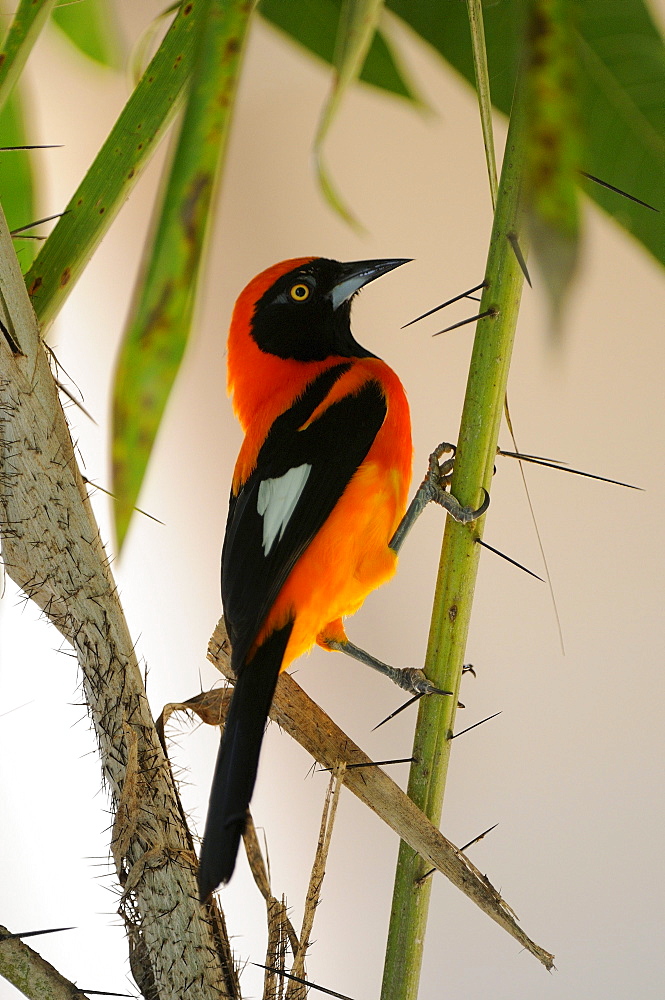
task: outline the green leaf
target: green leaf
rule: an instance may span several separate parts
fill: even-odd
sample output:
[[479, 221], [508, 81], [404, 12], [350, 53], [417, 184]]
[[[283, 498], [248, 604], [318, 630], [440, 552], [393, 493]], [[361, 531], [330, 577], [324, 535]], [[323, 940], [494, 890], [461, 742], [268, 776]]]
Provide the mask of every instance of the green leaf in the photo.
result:
[[104, 66], [119, 69], [121, 65], [121, 46], [119, 33], [108, 0], [78, 0], [78, 2], [60, 5], [53, 10], [52, 20], [68, 39], [82, 54]]
[[112, 445], [114, 506], [117, 541], [121, 548], [136, 503], [161, 419], [187, 344], [210, 217], [210, 207], [222, 165], [252, 6], [244, 0], [203, 0], [196, 14], [198, 43], [191, 87], [154, 237], [122, 345], [114, 384]]
[[67, 206], [67, 212], [58, 222], [26, 276], [26, 283], [37, 315], [43, 325], [52, 321], [133, 187], [139, 175], [178, 108], [182, 91], [191, 70], [195, 33], [194, 14], [202, 0], [191, 0], [182, 7], [83, 180]]
[[340, 108], [348, 87], [357, 79], [374, 36], [383, 6], [383, 0], [344, 0], [338, 24], [334, 60], [335, 71], [332, 89], [321, 114], [314, 142], [314, 152], [319, 182], [327, 201], [347, 222], [356, 228], [360, 228], [356, 219], [335, 190], [323, 159], [323, 144], [330, 128]]
[[0, 107], [4, 103], [19, 77], [32, 48], [47, 19], [55, 0], [21, 0], [17, 8], [0, 51]]
[[580, 226], [578, 199], [579, 166], [583, 159], [581, 146], [578, 79], [574, 47], [574, 28], [570, 0], [534, 0], [530, 10], [527, 34], [527, 114], [525, 184], [526, 208], [533, 248], [549, 293], [553, 331], [559, 333], [561, 310], [577, 264]]
[[[0, 154], [0, 198], [10, 230], [26, 225], [35, 220], [34, 196], [34, 180], [29, 151], [21, 150], [2, 150]], [[27, 141], [24, 127], [23, 112], [19, 88], [15, 88], [0, 112], [0, 146], [4, 147], [25, 145]], [[32, 262], [37, 251], [38, 243], [24, 236], [15, 238], [15, 245], [21, 268], [25, 272]]]
[[[342, 0], [288, 0], [260, 0], [259, 11], [262, 17], [290, 36], [294, 41], [332, 66], [334, 62], [335, 41]], [[402, 68], [385, 35], [379, 30], [375, 34], [368, 51], [359, 78], [364, 82], [422, 105], [421, 100]]]
[[662, 110], [665, 91], [665, 47], [646, 7], [640, 0], [625, 0], [620, 4], [608, 4], [598, 0], [589, 0], [579, 4], [579, 26], [577, 50], [581, 68], [586, 156], [583, 166], [588, 172], [628, 192], [660, 210], [660, 214], [651, 212], [596, 185], [584, 185], [590, 196], [641, 242], [661, 263], [665, 264], [665, 117]]
[[[661, 262], [665, 265], [665, 117], [662, 113], [662, 102], [665, 91], [665, 45], [643, 1], [575, 0], [574, 5], [578, 25], [575, 46], [580, 84], [580, 118], [585, 147], [583, 169], [662, 210], [660, 215], [597, 186], [583, 183], [590, 196], [628, 230]], [[473, 63], [464, 3], [449, 3], [442, 6], [439, 0], [386, 0], [386, 6], [398, 15], [472, 83]], [[488, 5], [484, 9], [485, 30], [494, 106], [508, 114], [517, 70], [523, 47], [523, 3], [518, 1]]]

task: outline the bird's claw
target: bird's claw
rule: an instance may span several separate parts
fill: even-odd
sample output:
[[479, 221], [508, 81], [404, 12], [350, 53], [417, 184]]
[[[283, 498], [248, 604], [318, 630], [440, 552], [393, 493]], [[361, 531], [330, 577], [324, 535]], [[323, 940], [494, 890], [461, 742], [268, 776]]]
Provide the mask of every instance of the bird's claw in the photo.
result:
[[[462, 506], [459, 502], [447, 489], [450, 484], [456, 449], [454, 445], [443, 442], [434, 451], [430, 456], [428, 473], [425, 482], [429, 488], [430, 498], [437, 503], [445, 508], [454, 519], [461, 523], [470, 523], [483, 515], [489, 506], [490, 500], [489, 494], [483, 487], [484, 499], [479, 508], [475, 509], [469, 506]], [[438, 461], [443, 455], [452, 451], [452, 457], [442, 464]]]
[[418, 668], [404, 667], [396, 671], [396, 683], [405, 690], [415, 695], [428, 695], [432, 694], [447, 695], [452, 695], [452, 692], [442, 690], [438, 688], [427, 678], [422, 670]]
[[[456, 449], [456, 445], [446, 442], [441, 442], [429, 457], [429, 465], [427, 478], [433, 485], [438, 486], [444, 489], [449, 485], [452, 474]], [[443, 455], [448, 453], [452, 453], [450, 458], [441, 464], [439, 461]]]

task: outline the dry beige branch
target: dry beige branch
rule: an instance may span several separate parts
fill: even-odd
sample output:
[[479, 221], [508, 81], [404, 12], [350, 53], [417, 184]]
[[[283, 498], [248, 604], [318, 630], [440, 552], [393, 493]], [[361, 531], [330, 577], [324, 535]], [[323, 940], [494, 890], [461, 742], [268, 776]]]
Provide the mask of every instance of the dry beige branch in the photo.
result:
[[10, 932], [0, 924], [0, 974], [27, 997], [33, 1000], [89, 1000], [88, 994], [79, 989], [62, 975], [36, 951], [19, 939], [6, 939]]
[[[329, 848], [340, 794], [346, 768], [345, 762], [340, 762], [334, 767], [326, 794], [316, 852], [309, 883], [305, 904], [300, 939], [300, 946], [295, 956], [291, 974], [295, 977], [304, 978], [306, 953], [309, 947], [312, 929], [325, 873]], [[286, 994], [287, 1000], [307, 1000], [307, 986], [293, 978], [288, 984]]]
[[248, 818], [243, 840], [248, 860], [255, 882], [266, 902], [268, 929], [268, 939], [265, 968], [263, 1000], [281, 1000], [284, 992], [284, 978], [281, 974], [285, 969], [287, 945], [295, 955], [299, 948], [298, 938], [287, 914], [286, 902], [284, 896], [279, 901], [272, 893], [267, 866], [262, 854], [252, 817], [248, 810]]
[[[221, 913], [216, 907], [199, 905], [195, 879], [196, 859], [192, 840], [185, 822], [169, 765], [166, 760], [151, 715], [133, 645], [75, 457], [71, 438], [4, 218], [0, 210], [0, 525], [4, 561], [10, 577], [39, 606], [77, 653], [84, 690], [99, 745], [103, 776], [114, 806], [123, 805], [114, 833], [114, 851], [123, 892], [121, 910], [128, 926], [133, 967], [159, 990], [160, 1000], [206, 1000], [241, 996]], [[129, 778], [127, 768], [131, 749], [134, 762]]]
[[[548, 969], [553, 968], [553, 956], [529, 938], [519, 925], [512, 910], [485, 876], [448, 840], [443, 836], [386, 773], [376, 766], [359, 768], [347, 766], [344, 784], [379, 816], [432, 867], [437, 869], [543, 964]], [[281, 673], [269, 716], [302, 745], [323, 766], [332, 768], [342, 760], [348, 765], [371, 764], [371, 760], [300, 687], [287, 673]], [[234, 677], [230, 664], [230, 646], [222, 618], [209, 643], [208, 658], [233, 683]]]

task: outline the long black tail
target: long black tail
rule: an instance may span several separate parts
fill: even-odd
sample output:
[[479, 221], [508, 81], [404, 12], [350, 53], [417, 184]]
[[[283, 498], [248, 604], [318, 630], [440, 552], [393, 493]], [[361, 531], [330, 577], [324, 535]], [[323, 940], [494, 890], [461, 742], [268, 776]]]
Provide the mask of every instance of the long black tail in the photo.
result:
[[254, 787], [265, 726], [286, 647], [292, 630], [292, 622], [273, 634], [258, 648], [250, 662], [240, 668], [222, 737], [212, 784], [205, 830], [201, 851], [198, 879], [201, 902], [205, 900], [220, 883], [228, 882], [234, 870], [240, 839], [245, 828], [247, 811]]

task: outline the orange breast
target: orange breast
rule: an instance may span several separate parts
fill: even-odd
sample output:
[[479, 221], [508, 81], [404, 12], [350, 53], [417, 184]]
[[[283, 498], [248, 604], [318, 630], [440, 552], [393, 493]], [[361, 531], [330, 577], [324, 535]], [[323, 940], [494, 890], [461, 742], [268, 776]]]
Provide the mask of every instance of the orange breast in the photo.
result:
[[376, 378], [384, 387], [388, 406], [386, 418], [369, 452], [327, 520], [289, 575], [256, 641], [257, 646], [272, 631], [294, 618], [294, 625], [282, 666], [282, 670], [314, 644], [318, 635], [337, 619], [355, 613], [369, 593], [392, 576], [396, 568], [397, 557], [388, 544], [405, 511], [411, 475], [412, 449], [408, 403], [402, 386], [394, 372], [379, 359], [369, 358], [354, 361], [354, 368], [332, 389], [335, 394], [343, 392], [342, 384], [348, 376], [361, 385], [369, 378]]

